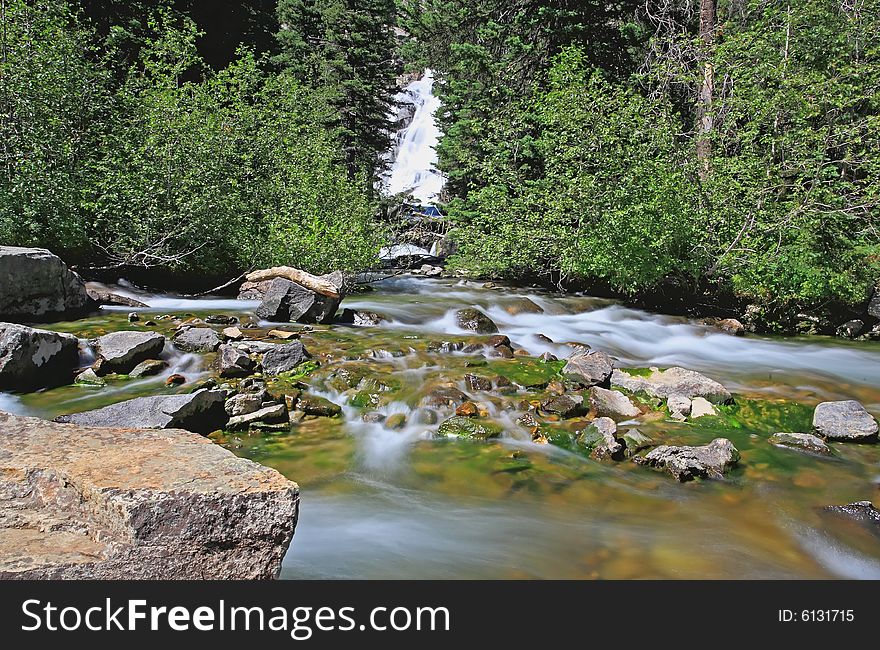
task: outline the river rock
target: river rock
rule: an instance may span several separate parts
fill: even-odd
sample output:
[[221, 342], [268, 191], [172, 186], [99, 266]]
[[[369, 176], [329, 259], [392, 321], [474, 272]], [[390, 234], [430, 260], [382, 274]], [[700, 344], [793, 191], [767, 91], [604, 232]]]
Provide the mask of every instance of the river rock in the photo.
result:
[[230, 341], [236, 341], [241, 340], [244, 336], [241, 330], [237, 327], [225, 327], [221, 333], [224, 338]]
[[245, 392], [236, 394], [226, 400], [224, 407], [227, 414], [232, 417], [250, 414], [260, 410], [265, 402], [270, 398], [265, 388], [254, 392]]
[[249, 413], [229, 418], [226, 428], [232, 430], [248, 428], [249, 426], [258, 422], [271, 423], [281, 422], [287, 420], [287, 410], [284, 404], [274, 404]]
[[218, 334], [210, 327], [190, 327], [180, 331], [173, 337], [172, 342], [179, 350], [186, 352], [211, 352], [217, 350], [223, 341]]
[[813, 428], [817, 434], [827, 439], [842, 441], [867, 442], [876, 442], [878, 435], [878, 423], [857, 400], [845, 400], [819, 403], [815, 409], [813, 417]]
[[672, 419], [680, 421], [685, 421], [691, 412], [692, 400], [685, 395], [675, 393], [670, 395], [667, 400], [667, 408]]
[[623, 432], [619, 439], [624, 446], [624, 457], [631, 458], [637, 455], [638, 452], [657, 445], [652, 438], [646, 435], [636, 428], [630, 428]]
[[734, 336], [745, 336], [746, 329], [742, 322], [734, 318], [728, 318], [724, 319], [718, 318], [709, 318], [704, 320], [705, 323], [717, 329], [726, 334]]
[[271, 579], [277, 577], [297, 522], [299, 488], [274, 470], [242, 458], [202, 437], [182, 430], [95, 429], [0, 414], [0, 579]]
[[493, 334], [499, 331], [497, 325], [488, 316], [478, 309], [473, 308], [459, 309], [455, 314], [456, 323], [460, 328], [482, 334]]
[[837, 327], [836, 334], [840, 337], [853, 339], [859, 336], [863, 332], [865, 325], [862, 320], [854, 319], [846, 322]]
[[95, 308], [95, 303], [88, 295], [85, 284], [77, 274], [70, 270], [60, 258], [45, 249], [0, 246], [0, 318], [15, 321], [42, 321], [82, 316]]
[[696, 419], [705, 416], [714, 416], [718, 414], [714, 406], [707, 400], [703, 397], [696, 397], [691, 401], [690, 414], [690, 419]]
[[101, 387], [106, 385], [106, 380], [96, 374], [92, 368], [87, 368], [75, 376], [74, 383], [76, 384], [94, 387]]
[[639, 416], [641, 412], [626, 395], [617, 391], [605, 389], [594, 385], [590, 390], [589, 397], [590, 408], [595, 411], [597, 417], [609, 417], [616, 421], [624, 420]]
[[720, 478], [739, 462], [740, 454], [731, 441], [719, 437], [707, 445], [699, 446], [674, 446], [664, 445], [654, 449], [643, 456], [636, 456], [633, 460], [638, 464], [662, 469], [681, 482], [692, 480], [696, 478]]
[[609, 417], [600, 417], [595, 420], [585, 429], [576, 433], [576, 443], [590, 451], [590, 456], [597, 460], [619, 460], [623, 458], [624, 446], [617, 438], [617, 424]]
[[557, 415], [563, 418], [569, 418], [584, 414], [584, 397], [577, 394], [564, 394], [544, 400], [541, 405], [542, 410], [546, 413]]
[[650, 396], [666, 399], [671, 395], [678, 394], [688, 398], [703, 397], [715, 404], [728, 402], [731, 398], [729, 391], [716, 381], [697, 372], [678, 367], [673, 367], [664, 371], [652, 368], [649, 376], [632, 375], [623, 370], [615, 369], [611, 377], [611, 385], [632, 392], [642, 392]]
[[[275, 278], [271, 283], [255, 313], [259, 318], [275, 322], [328, 323], [332, 321], [342, 299], [322, 295], [284, 278]], [[330, 274], [321, 278], [326, 279], [333, 278], [333, 282], [342, 290], [342, 274]]]
[[79, 362], [79, 340], [72, 335], [53, 332], [10, 323], [0, 323], [0, 390], [10, 390], [22, 392], [66, 384], [71, 382]]
[[159, 374], [168, 368], [168, 362], [158, 359], [150, 359], [140, 363], [132, 370], [128, 374], [130, 378], [138, 378], [152, 376]]
[[218, 363], [220, 376], [227, 378], [246, 377], [252, 374], [256, 368], [256, 362], [252, 360], [249, 356], [231, 345], [221, 345], [218, 350]]
[[276, 344], [263, 355], [262, 365], [264, 374], [271, 376], [275, 376], [287, 372], [291, 372], [301, 363], [310, 358], [310, 356], [308, 352], [300, 341], [295, 341], [285, 344]]
[[470, 390], [477, 391], [490, 391], [492, 388], [492, 383], [489, 379], [468, 373], [464, 378], [467, 386]]
[[476, 439], [486, 439], [498, 437], [502, 431], [501, 427], [496, 424], [467, 417], [453, 416], [441, 424], [438, 430], [438, 435], [448, 437], [452, 437]]
[[201, 389], [190, 394], [170, 395], [163, 395], [135, 398], [90, 411], [61, 416], [54, 421], [92, 427], [119, 427], [145, 429], [164, 429], [179, 428], [206, 434], [224, 427], [227, 421], [227, 417], [224, 407], [224, 392]]
[[568, 360], [561, 373], [564, 378], [585, 388], [607, 383], [612, 374], [614, 363], [613, 359], [604, 352], [595, 350], [580, 350], [572, 355]]
[[432, 389], [421, 401], [421, 405], [429, 407], [445, 407], [454, 408], [465, 402], [470, 400], [469, 396], [454, 387], [448, 386], [442, 386]]
[[351, 324], [357, 326], [376, 326], [388, 320], [386, 317], [375, 312], [363, 310], [356, 310], [345, 308], [338, 319], [340, 323]]
[[544, 309], [527, 297], [517, 299], [513, 302], [507, 304], [503, 307], [506, 312], [512, 315], [517, 315], [526, 313], [533, 314], [543, 313]]
[[861, 501], [840, 506], [840, 505], [827, 506], [824, 508], [825, 512], [844, 517], [864, 526], [876, 535], [880, 536], [880, 511], [869, 501]]
[[323, 417], [334, 417], [342, 414], [342, 407], [326, 398], [308, 393], [304, 393], [299, 396], [296, 405], [296, 409], [303, 411], [308, 415]]
[[264, 281], [255, 282], [245, 281], [240, 287], [237, 299], [247, 301], [257, 301], [262, 300], [273, 280], [262, 280]]
[[824, 455], [832, 455], [831, 448], [820, 438], [812, 434], [779, 432], [772, 435], [768, 440], [772, 444], [779, 446], [801, 450], [815, 454]]
[[95, 364], [99, 375], [111, 373], [128, 374], [141, 362], [150, 359], [157, 359], [165, 347], [166, 339], [163, 335], [153, 332], [139, 331], [133, 330], [115, 332], [99, 337], [96, 342], [96, 349], [99, 363]]

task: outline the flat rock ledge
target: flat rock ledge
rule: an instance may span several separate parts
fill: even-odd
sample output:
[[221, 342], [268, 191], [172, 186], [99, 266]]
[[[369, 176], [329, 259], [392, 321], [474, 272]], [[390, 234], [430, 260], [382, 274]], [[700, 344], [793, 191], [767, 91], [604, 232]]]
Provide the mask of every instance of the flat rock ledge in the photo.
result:
[[300, 488], [274, 470], [240, 458], [199, 435], [180, 430], [146, 430], [119, 428], [89, 428], [0, 413], [0, 579], [271, 579], [277, 577], [297, 521]]

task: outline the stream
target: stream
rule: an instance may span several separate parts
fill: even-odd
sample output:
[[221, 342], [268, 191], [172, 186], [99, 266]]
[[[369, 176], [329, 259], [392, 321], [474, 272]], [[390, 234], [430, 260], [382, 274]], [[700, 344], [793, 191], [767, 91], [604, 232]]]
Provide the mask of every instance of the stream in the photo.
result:
[[[877, 498], [880, 485], [880, 445], [834, 444], [834, 457], [818, 457], [768, 444], [767, 437], [777, 430], [808, 431], [813, 405], [827, 399], [859, 399], [875, 416], [880, 415], [880, 349], [876, 344], [823, 338], [734, 337], [683, 318], [646, 313], [608, 300], [510, 287], [487, 289], [475, 282], [402, 276], [377, 283], [375, 291], [345, 298], [342, 307], [375, 311], [390, 319], [376, 326], [318, 325], [300, 336], [322, 367], [309, 379], [313, 392], [344, 406], [342, 417], [309, 419], [285, 432], [229, 432], [211, 437], [237, 454], [275, 468], [301, 485], [301, 515], [281, 576], [289, 578], [880, 578], [880, 542], [863, 530], [821, 516], [820, 506]], [[616, 356], [620, 367], [682, 366], [705, 373], [736, 393], [736, 420], [711, 417], [683, 424], [661, 417], [639, 422], [639, 429], [668, 444], [704, 444], [716, 437], [728, 437], [742, 453], [741, 465], [724, 480], [680, 484], [661, 473], [628, 462], [602, 463], [551, 445], [535, 444], [515, 423], [517, 401], [534, 395], [524, 389], [510, 396], [469, 392], [462, 378], [469, 372], [511, 372], [547, 350], [563, 359], [573, 351], [567, 342], [587, 344]], [[102, 388], [73, 385], [25, 395], [0, 395], [0, 409], [47, 418], [159, 392], [187, 391], [211, 373], [211, 355], [183, 354], [165, 347], [170, 368], [157, 378], [111, 380]], [[419, 424], [413, 413], [426, 389], [451, 382], [483, 403], [505, 430], [501, 439], [485, 442], [435, 438], [437, 424]], [[87, 338], [118, 329], [139, 329], [148, 317], [221, 314], [249, 319], [257, 303], [215, 298], [195, 300], [145, 294], [126, 287], [112, 288], [150, 303], [138, 324], [128, 324], [128, 308], [106, 309], [91, 318], [48, 326]], [[437, 349], [438, 344], [481, 338], [456, 327], [453, 311], [467, 306], [482, 308], [529, 358], [497, 359]], [[397, 429], [361, 420], [365, 410], [406, 414], [406, 424]], [[355, 400], [365, 386], [378, 386], [376, 403], [367, 410]], [[338, 382], [340, 368], [361, 378], [354, 390]], [[170, 373], [183, 373], [188, 383], [180, 388], [164, 386]], [[172, 320], [156, 319], [156, 331], [173, 332]], [[248, 336], [262, 337], [273, 324], [260, 323]]]

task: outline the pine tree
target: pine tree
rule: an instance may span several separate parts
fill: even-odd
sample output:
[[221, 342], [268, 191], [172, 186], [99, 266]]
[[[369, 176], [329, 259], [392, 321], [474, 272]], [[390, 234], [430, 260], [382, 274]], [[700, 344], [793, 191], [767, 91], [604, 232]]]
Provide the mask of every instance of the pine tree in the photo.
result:
[[363, 178], [371, 183], [378, 163], [378, 155], [388, 145], [387, 116], [391, 107], [397, 70], [395, 33], [396, 13], [394, 0], [280, 0], [278, 6], [279, 31], [277, 36], [281, 51], [275, 61], [304, 82], [325, 93], [337, 113], [329, 127], [336, 129], [342, 144], [343, 158], [351, 176]]

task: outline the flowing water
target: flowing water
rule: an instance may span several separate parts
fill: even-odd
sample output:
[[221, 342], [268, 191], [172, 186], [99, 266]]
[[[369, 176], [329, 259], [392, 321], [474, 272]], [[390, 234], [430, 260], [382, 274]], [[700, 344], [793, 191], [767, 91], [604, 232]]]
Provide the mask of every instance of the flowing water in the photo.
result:
[[440, 101], [433, 93], [434, 80], [432, 71], [428, 68], [421, 78], [407, 85], [405, 89], [395, 96], [395, 101], [402, 105], [401, 111], [407, 108], [412, 111], [411, 121], [396, 133], [392, 147], [394, 152], [391, 166], [382, 179], [383, 191], [390, 196], [404, 192], [411, 194], [416, 202], [425, 205], [433, 204], [443, 188], [444, 178], [436, 168], [438, 161], [435, 149], [441, 134], [435, 120], [436, 111], [440, 108]]
[[[301, 339], [321, 365], [308, 380], [314, 392], [345, 406], [342, 417], [308, 419], [288, 431], [223, 433], [212, 438], [240, 455], [274, 467], [301, 485], [301, 517], [281, 575], [289, 578], [880, 578], [880, 540], [863, 529], [820, 514], [819, 507], [880, 497], [880, 445], [834, 445], [834, 457], [822, 458], [772, 446], [766, 440], [776, 430], [808, 430], [813, 406], [824, 399], [855, 398], [880, 416], [880, 346], [822, 338], [732, 337], [683, 318], [651, 314], [604, 300], [513, 288], [483, 289], [479, 284], [453, 280], [401, 277], [379, 283], [376, 291], [346, 298], [342, 306], [375, 311], [390, 319], [376, 327], [317, 326]], [[448, 351], [456, 343], [482, 339], [455, 326], [454, 310], [470, 306], [482, 308], [515, 343], [534, 357], [547, 350], [563, 358], [573, 350], [566, 342], [585, 343], [615, 355], [623, 368], [680, 365], [707, 373], [735, 392], [737, 404], [722, 415], [683, 424], [669, 420], [659, 411], [639, 421], [639, 429], [663, 443], [703, 444], [718, 436], [729, 437], [742, 453], [742, 463], [724, 480], [679, 484], [667, 476], [629, 462], [602, 463], [551, 445], [536, 444], [514, 423], [523, 399], [541, 398], [542, 391], [522, 389], [511, 395], [468, 390], [463, 375], [551, 376], [559, 366], [524, 357], [501, 359]], [[69, 386], [27, 395], [0, 395], [0, 408], [47, 418], [145, 394], [191, 390], [192, 385], [166, 389], [164, 377], [181, 370], [192, 383], [210, 375], [211, 355], [185, 355], [168, 351], [171, 367], [164, 376], [139, 380], [114, 379], [104, 388]], [[450, 382], [471, 394], [506, 431], [500, 440], [481, 442], [435, 438], [437, 424], [418, 424], [414, 413], [427, 390]], [[131, 326], [122, 310], [106, 311], [90, 319], [51, 326], [89, 338], [114, 329], [142, 329], [147, 318], [157, 318], [155, 329], [170, 334], [176, 321], [156, 317], [225, 313], [248, 319], [255, 305], [232, 300], [196, 300], [140, 295], [151, 307]], [[361, 420], [364, 411], [406, 415], [406, 422], [393, 427]], [[272, 324], [262, 323], [247, 336], [261, 338]], [[584, 424], [558, 422], [558, 427]]]

